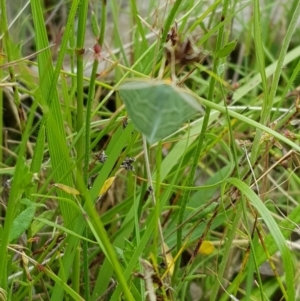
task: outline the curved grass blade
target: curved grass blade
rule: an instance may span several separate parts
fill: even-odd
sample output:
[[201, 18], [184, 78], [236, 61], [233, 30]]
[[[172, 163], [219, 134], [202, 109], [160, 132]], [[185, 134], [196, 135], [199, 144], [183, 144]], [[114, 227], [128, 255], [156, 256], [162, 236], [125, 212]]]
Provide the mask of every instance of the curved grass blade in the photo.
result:
[[[260, 214], [264, 222], [267, 226], [270, 232], [273, 237], [278, 249], [281, 254], [285, 270], [287, 293], [286, 300], [295, 300], [294, 274], [294, 270], [291, 253], [289, 249], [286, 244], [285, 239], [280, 229], [272, 216], [266, 207], [259, 198], [250, 187], [240, 180], [235, 178], [230, 178], [225, 181], [231, 184], [238, 188], [248, 199]], [[285, 294], [284, 290], [282, 293]]]

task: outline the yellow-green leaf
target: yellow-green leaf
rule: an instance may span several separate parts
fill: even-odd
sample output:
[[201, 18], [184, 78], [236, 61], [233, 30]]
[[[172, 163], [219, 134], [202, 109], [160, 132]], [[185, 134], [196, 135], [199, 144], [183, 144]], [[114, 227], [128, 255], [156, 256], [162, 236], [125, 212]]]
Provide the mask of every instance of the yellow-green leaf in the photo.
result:
[[52, 185], [67, 193], [73, 195], [80, 195], [80, 192], [76, 189], [72, 187], [68, 186], [64, 184], [59, 183], [56, 183]]
[[172, 255], [171, 252], [168, 252], [169, 248], [163, 241], [162, 247], [163, 249], [163, 253], [167, 254], [166, 255], [166, 259], [167, 269], [169, 273], [170, 276], [172, 276], [174, 272], [174, 260]]
[[101, 189], [98, 195], [99, 196], [100, 196], [107, 192], [108, 190], [111, 186], [115, 179], [115, 177], [111, 177], [107, 179]]

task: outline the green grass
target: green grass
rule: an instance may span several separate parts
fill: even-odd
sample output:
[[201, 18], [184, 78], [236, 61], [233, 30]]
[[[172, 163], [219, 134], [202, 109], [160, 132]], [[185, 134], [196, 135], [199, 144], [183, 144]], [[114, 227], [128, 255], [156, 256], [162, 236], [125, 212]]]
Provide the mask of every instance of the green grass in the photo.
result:
[[[257, 0], [245, 2], [224, 0], [205, 6], [202, 1], [176, 1], [166, 7], [153, 0], [143, 7], [136, 1], [69, 1], [53, 4], [32, 0], [28, 6], [20, 0], [21, 15], [12, 4], [1, 0], [0, 47], [0, 127], [3, 133], [0, 139], [1, 222], [0, 235], [0, 300], [208, 300], [299, 300], [299, 282], [297, 244], [297, 226], [300, 222], [298, 156], [300, 152], [298, 128], [299, 43], [299, 27], [300, 3], [295, 0], [283, 5], [268, 0], [264, 6]], [[150, 77], [185, 83], [180, 87], [189, 91], [198, 108], [193, 118], [184, 124], [179, 124], [176, 132], [152, 145], [147, 144], [146, 139], [132, 124], [147, 119], [147, 102], [161, 94], [162, 84], [154, 87], [147, 99], [139, 99], [138, 82], [150, 83]], [[118, 91], [124, 80], [138, 78], [131, 94], [141, 110], [128, 116]], [[176, 21], [182, 43], [177, 54], [168, 59], [166, 40]], [[183, 60], [191, 57], [184, 46], [187, 39], [193, 39], [197, 58], [184, 65]], [[162, 116], [167, 123], [172, 121], [172, 107], [169, 116]], [[240, 11], [251, 10], [248, 17], [241, 17]], [[100, 163], [99, 156], [108, 156]], [[192, 295], [192, 286], [199, 292]]]

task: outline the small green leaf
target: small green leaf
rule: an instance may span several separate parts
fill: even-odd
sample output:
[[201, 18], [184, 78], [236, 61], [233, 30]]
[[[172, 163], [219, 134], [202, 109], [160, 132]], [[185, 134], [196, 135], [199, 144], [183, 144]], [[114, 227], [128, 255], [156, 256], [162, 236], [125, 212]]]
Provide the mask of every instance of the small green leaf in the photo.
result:
[[9, 242], [13, 241], [15, 239], [19, 238], [29, 227], [33, 219], [35, 212], [36, 208], [37, 207], [33, 205], [28, 207], [15, 218], [12, 224], [12, 226], [10, 230], [10, 235]]
[[[45, 225], [45, 223], [38, 220], [33, 220], [32, 225], [31, 223], [31, 228], [32, 236], [35, 236]], [[53, 216], [54, 216], [55, 210], [49, 210], [42, 212], [40, 216], [38, 217], [43, 218], [48, 220], [52, 220]]]
[[237, 42], [237, 40], [234, 40], [232, 41], [227, 44], [217, 52], [216, 57], [217, 58], [222, 58], [227, 56], [235, 49]]

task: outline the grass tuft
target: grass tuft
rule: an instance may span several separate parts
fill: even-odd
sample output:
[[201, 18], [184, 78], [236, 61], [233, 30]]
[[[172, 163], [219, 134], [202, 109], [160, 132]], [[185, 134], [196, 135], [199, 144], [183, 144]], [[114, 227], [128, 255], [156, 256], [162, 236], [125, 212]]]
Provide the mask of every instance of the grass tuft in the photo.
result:
[[298, 225], [300, 221], [298, 161], [300, 152], [298, 128], [299, 104], [299, 1], [162, 1], [58, 1], [10, 1], [0, 0], [0, 126], [2, 133], [0, 140], [1, 225], [0, 230], [0, 300], [111, 300], [210, 300], [299, 300], [298, 253]]

